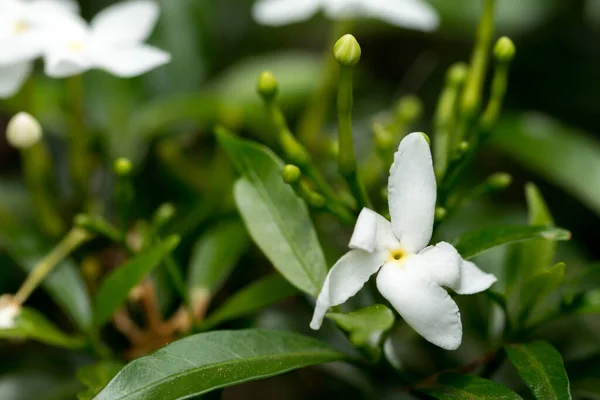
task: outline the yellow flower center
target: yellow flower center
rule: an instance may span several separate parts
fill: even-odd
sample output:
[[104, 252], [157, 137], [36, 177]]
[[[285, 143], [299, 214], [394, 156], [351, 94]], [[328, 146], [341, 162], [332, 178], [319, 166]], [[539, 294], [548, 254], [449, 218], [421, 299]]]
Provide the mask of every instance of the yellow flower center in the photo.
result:
[[397, 250], [392, 250], [390, 253], [390, 261], [399, 261], [406, 257], [409, 254], [403, 249], [395, 249]]
[[73, 51], [74, 52], [80, 52], [84, 50], [84, 44], [81, 42], [70, 42], [68, 45], [69, 50]]
[[13, 29], [14, 33], [19, 34], [24, 32], [28, 29], [28, 25], [27, 22], [21, 20], [14, 22]]

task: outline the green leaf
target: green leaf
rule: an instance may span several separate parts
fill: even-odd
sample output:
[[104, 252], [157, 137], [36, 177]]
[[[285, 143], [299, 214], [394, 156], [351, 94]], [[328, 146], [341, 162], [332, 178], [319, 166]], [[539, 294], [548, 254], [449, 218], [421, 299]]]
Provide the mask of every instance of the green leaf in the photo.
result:
[[73, 349], [82, 348], [86, 343], [84, 337], [72, 336], [63, 332], [47, 319], [43, 314], [32, 308], [22, 307], [20, 313], [15, 319], [15, 326], [10, 329], [0, 329], [0, 338], [7, 339], [26, 339], [35, 340], [45, 344]]
[[111, 273], [102, 283], [95, 298], [94, 305], [94, 323], [96, 327], [100, 327], [110, 319], [113, 314], [127, 299], [129, 291], [141, 282], [145, 276], [160, 264], [161, 260], [175, 249], [179, 242], [179, 237], [174, 235], [165, 239], [149, 249], [144, 251], [125, 264], [120, 266]]
[[199, 395], [220, 388], [277, 375], [296, 369], [312, 365], [345, 359], [344, 355], [317, 340], [294, 333], [281, 331], [259, 330], [239, 330], [237, 331], [219, 331], [197, 334], [172, 343], [149, 355], [138, 359], [129, 364], [101, 391], [95, 400], [143, 399], [147, 400], [185, 398]]
[[221, 129], [217, 133], [220, 144], [226, 151], [242, 176], [235, 184], [234, 193], [236, 203], [248, 230], [255, 243], [259, 246], [280, 273], [294, 285], [305, 292], [317, 297], [327, 273], [326, 261], [305, 203], [296, 196], [292, 188], [283, 181], [281, 174], [283, 163], [272, 151], [262, 145], [238, 138]]
[[[600, 143], [590, 135], [561, 124], [556, 120], [541, 114], [531, 113], [516, 117], [504, 118], [497, 127], [491, 139], [493, 144], [499, 149], [508, 154], [524, 166], [570, 193], [591, 209], [600, 215]], [[586, 179], [581, 179], [584, 172]]]
[[578, 296], [576, 298], [570, 306], [569, 308], [573, 314], [583, 315], [594, 314], [600, 314], [600, 289], [589, 291]]
[[[79, 272], [76, 264], [71, 260], [67, 259], [58, 264], [50, 274], [42, 281], [41, 286], [66, 313], [74, 324], [81, 330], [86, 330], [90, 327], [92, 320], [92, 314], [90, 302], [86, 286]], [[52, 246], [43, 239], [38, 233], [20, 226], [13, 226], [2, 230], [0, 237], [3, 247], [13, 260], [28, 273], [32, 271], [38, 263], [52, 250]]]
[[467, 233], [451, 241], [455, 246], [464, 259], [469, 259], [481, 253], [494, 247], [534, 239], [557, 240], [569, 240], [571, 236], [570, 232], [563, 229], [551, 227], [519, 226], [504, 226], [484, 229]]
[[195, 243], [189, 267], [189, 276], [188, 280], [190, 297], [193, 299], [199, 296], [206, 296], [210, 298], [213, 293], [219, 290], [224, 281], [228, 278], [239, 259], [249, 246], [250, 241], [243, 224], [238, 220], [222, 222], [208, 231]]
[[564, 282], [566, 267], [565, 263], [558, 263], [552, 267], [540, 272], [524, 282], [521, 287], [520, 296], [511, 295], [511, 304], [516, 303], [519, 310], [519, 320], [520, 324], [524, 324], [528, 317], [543, 300], [557, 289]]
[[77, 371], [77, 379], [88, 388], [84, 391], [77, 394], [78, 400], [92, 400], [124, 366], [122, 362], [114, 360], [107, 360], [82, 367]]
[[506, 353], [511, 363], [537, 399], [542, 400], [552, 400], [550, 399], [562, 400], [571, 399], [571, 395], [569, 385], [569, 380], [561, 357], [557, 350], [548, 343], [543, 341], [536, 341], [525, 344], [511, 345], [504, 346]]
[[201, 327], [204, 331], [227, 321], [251, 314], [265, 307], [283, 300], [298, 293], [298, 290], [287, 282], [284, 278], [275, 274], [252, 283], [233, 295], [219, 308], [210, 315], [204, 322]]
[[442, 373], [433, 386], [418, 389], [419, 392], [424, 393], [437, 399], [444, 400], [518, 400], [522, 398], [521, 397], [503, 385], [493, 381], [473, 376], [454, 373]]
[[[526, 257], [523, 261], [523, 265], [529, 264], [528, 271], [534, 273], [550, 266], [553, 262], [556, 250], [556, 242], [552, 240], [535, 239], [521, 245], [525, 246], [522, 254]], [[555, 223], [539, 190], [534, 184], [528, 183], [525, 188], [525, 192], [529, 213], [529, 225], [536, 226], [553, 227]]]
[[330, 312], [325, 315], [337, 323], [336, 324], [346, 331], [350, 333], [350, 339], [353, 344], [357, 346], [361, 346], [365, 345], [373, 334], [378, 333], [387, 332], [393, 325], [395, 320], [394, 313], [388, 307], [379, 304], [375, 304], [350, 313], [344, 313]]

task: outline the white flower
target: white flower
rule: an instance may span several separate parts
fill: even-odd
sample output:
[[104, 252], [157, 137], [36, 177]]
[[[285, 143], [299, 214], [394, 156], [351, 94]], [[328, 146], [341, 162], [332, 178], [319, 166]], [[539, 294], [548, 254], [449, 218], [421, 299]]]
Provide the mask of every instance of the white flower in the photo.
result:
[[496, 280], [495, 276], [482, 272], [471, 262], [463, 260], [454, 247], [444, 242], [427, 247], [432, 235], [436, 197], [436, 184], [429, 145], [421, 133], [412, 133], [402, 140], [391, 167], [388, 188], [391, 223], [375, 212], [365, 208], [359, 216], [349, 246], [351, 250], [340, 259], [329, 272], [317, 301], [311, 325], [312, 329], [319, 329], [325, 314], [329, 308], [343, 303], [356, 294], [372, 275], [379, 271], [376, 282], [378, 290], [391, 304], [408, 324], [427, 340], [436, 345], [449, 350], [457, 349], [462, 339], [462, 326], [458, 307], [443, 287], [449, 288], [460, 294], [472, 294], [488, 289]]
[[7, 123], [6, 136], [7, 142], [12, 146], [19, 149], [26, 149], [38, 143], [42, 136], [42, 128], [37, 120], [29, 114], [25, 112], [20, 112], [11, 118], [8, 124]]
[[45, 71], [48, 76], [58, 78], [76, 75], [93, 68], [99, 68], [119, 77], [132, 77], [140, 75], [169, 62], [171, 58], [169, 53], [143, 43], [151, 34], [159, 15], [159, 7], [154, 1], [140, 0], [133, 0], [111, 6], [102, 11], [89, 24], [77, 15], [66, 18], [53, 37], [53, 41], [45, 51]]
[[0, 297], [0, 329], [10, 329], [14, 327], [16, 318], [18, 317], [21, 311], [21, 306], [14, 302], [11, 296], [6, 295]]
[[41, 55], [48, 42], [54, 24], [61, 20], [61, 16], [78, 12], [75, 2], [56, 0], [1, 0], [0, 5], [0, 98], [6, 98], [15, 94], [20, 88], [29, 75], [33, 66], [32, 62]]
[[324, 11], [327, 16], [333, 19], [364, 18], [376, 18], [397, 26], [426, 31], [431, 31], [437, 28], [439, 24], [439, 17], [435, 9], [422, 0], [260, 0], [253, 6], [253, 17], [259, 24], [276, 26], [285, 25], [309, 19], [320, 10]]

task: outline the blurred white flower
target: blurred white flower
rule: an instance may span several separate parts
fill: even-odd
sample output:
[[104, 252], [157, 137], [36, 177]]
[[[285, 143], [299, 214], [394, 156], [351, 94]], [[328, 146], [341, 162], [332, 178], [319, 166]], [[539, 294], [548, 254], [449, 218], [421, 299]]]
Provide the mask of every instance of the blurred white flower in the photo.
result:
[[15, 321], [21, 311], [21, 307], [13, 301], [12, 296], [5, 295], [0, 297], [0, 329], [12, 329], [15, 325]]
[[154, 1], [144, 0], [133, 0], [111, 6], [97, 14], [90, 24], [78, 16], [72, 16], [64, 20], [45, 52], [45, 71], [47, 75], [58, 78], [76, 75], [93, 68], [99, 68], [119, 77], [131, 77], [140, 75], [169, 62], [171, 58], [169, 53], [143, 43], [151, 34], [159, 15], [159, 7]]
[[65, 0], [1, 0], [0, 5], [0, 98], [10, 97], [18, 91], [31, 72], [33, 60], [42, 55], [50, 37], [54, 24], [61, 20], [61, 16], [76, 13], [77, 9], [76, 3]]
[[26, 149], [38, 143], [42, 136], [42, 128], [38, 121], [31, 115], [25, 112], [20, 112], [11, 118], [7, 126], [6, 135], [7, 142], [12, 146], [19, 149]]
[[379, 271], [376, 282], [378, 289], [408, 324], [427, 340], [440, 347], [450, 350], [457, 349], [462, 340], [462, 328], [459, 309], [454, 301], [443, 287], [449, 288], [460, 294], [472, 294], [488, 289], [496, 280], [495, 276], [481, 271], [472, 263], [462, 259], [455, 248], [450, 244], [443, 242], [427, 247], [432, 235], [437, 190], [429, 145], [423, 135], [417, 132], [409, 135], [403, 139], [395, 155], [388, 184], [388, 192], [391, 223], [382, 216], [371, 210], [364, 208], [359, 216], [349, 246], [351, 250], [340, 259], [329, 272], [317, 300], [311, 325], [312, 329], [319, 329], [326, 313], [329, 308], [343, 303], [358, 292], [371, 276]]
[[439, 17], [435, 9], [423, 0], [258, 0], [253, 7], [253, 17], [259, 24], [276, 26], [285, 25], [306, 20], [322, 9], [329, 18], [336, 19], [367, 18], [376, 18], [397, 26], [426, 31], [431, 31], [437, 28], [439, 24]]

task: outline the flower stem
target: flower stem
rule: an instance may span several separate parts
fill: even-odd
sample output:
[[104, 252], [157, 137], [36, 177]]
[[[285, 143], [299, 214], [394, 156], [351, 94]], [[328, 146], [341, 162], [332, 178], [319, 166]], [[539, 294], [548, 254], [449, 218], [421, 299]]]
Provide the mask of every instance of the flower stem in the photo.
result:
[[357, 170], [352, 131], [352, 117], [353, 95], [352, 68], [347, 66], [340, 65], [340, 72], [337, 103], [338, 117], [339, 150], [338, 159], [338, 164], [340, 173], [347, 182], [351, 191], [359, 205], [359, 210], [363, 207], [371, 207], [371, 203], [361, 182], [358, 175]]
[[85, 122], [84, 109], [83, 80], [80, 74], [67, 79], [67, 88], [70, 112], [68, 135], [69, 147], [68, 145], [69, 163], [72, 182], [76, 198], [79, 201], [87, 202], [87, 190], [89, 174], [89, 165], [87, 161], [87, 135]]
[[80, 246], [87, 241], [91, 239], [93, 235], [83, 229], [75, 227], [71, 229], [49, 254], [36, 265], [16, 294], [14, 298], [18, 304], [22, 304], [28, 299], [31, 294], [58, 264]]

